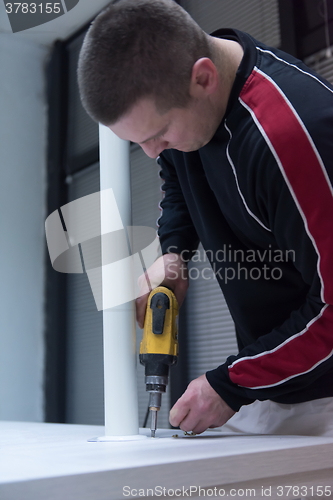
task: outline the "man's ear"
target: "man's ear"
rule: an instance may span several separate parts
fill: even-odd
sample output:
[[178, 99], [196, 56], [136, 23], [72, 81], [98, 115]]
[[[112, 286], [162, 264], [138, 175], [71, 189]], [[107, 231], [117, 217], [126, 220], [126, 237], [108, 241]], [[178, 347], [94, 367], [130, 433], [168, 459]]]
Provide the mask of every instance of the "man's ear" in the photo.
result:
[[193, 66], [192, 70], [190, 86], [189, 92], [191, 97], [198, 98], [212, 94], [217, 88], [219, 79], [217, 68], [210, 58], [205, 57], [197, 60]]

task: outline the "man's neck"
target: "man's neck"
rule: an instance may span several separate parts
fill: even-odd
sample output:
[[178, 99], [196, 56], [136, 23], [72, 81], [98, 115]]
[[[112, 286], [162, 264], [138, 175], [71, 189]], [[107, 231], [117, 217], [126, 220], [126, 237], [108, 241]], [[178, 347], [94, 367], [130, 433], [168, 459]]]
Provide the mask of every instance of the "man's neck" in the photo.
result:
[[214, 64], [216, 65], [220, 78], [220, 82], [215, 96], [216, 104], [221, 110], [221, 119], [225, 113], [232, 87], [235, 80], [237, 71], [243, 57], [244, 53], [242, 46], [238, 42], [226, 39], [211, 37], [211, 41], [213, 44], [215, 54], [214, 55]]

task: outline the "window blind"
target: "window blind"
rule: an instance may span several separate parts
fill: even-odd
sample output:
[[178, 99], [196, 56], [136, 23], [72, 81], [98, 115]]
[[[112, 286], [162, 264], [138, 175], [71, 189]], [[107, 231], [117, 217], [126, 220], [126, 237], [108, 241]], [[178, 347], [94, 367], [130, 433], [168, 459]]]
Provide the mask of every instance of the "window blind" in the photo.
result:
[[[103, 366], [103, 314], [97, 310], [87, 275], [83, 274], [67, 274], [67, 386], [66, 409], [66, 419], [68, 423], [104, 425], [104, 389]], [[73, 175], [69, 187], [69, 202], [91, 194], [100, 190], [99, 173], [99, 164], [95, 164]]]
[[182, 0], [181, 4], [201, 27], [205, 32], [210, 33], [219, 28], [235, 28], [246, 32], [261, 41], [269, 45], [276, 46], [280, 46], [280, 34], [279, 17], [278, 0], [204, 0]]
[[331, 83], [333, 84], [333, 47], [331, 47], [330, 50], [325, 49], [320, 51], [305, 59], [305, 63], [315, 71], [319, 74], [325, 78]]

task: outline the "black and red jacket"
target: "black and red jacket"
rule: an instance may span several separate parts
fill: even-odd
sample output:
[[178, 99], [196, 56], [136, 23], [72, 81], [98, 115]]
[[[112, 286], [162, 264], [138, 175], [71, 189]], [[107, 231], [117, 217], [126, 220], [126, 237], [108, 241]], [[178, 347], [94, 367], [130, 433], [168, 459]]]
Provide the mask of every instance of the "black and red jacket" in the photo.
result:
[[[242, 405], [268, 399], [282, 403], [296, 403], [333, 395], [333, 87], [298, 60], [283, 52], [260, 43], [247, 34], [234, 30], [218, 30], [214, 36], [237, 40], [245, 51], [231, 93], [226, 113], [212, 140], [198, 151], [186, 153], [175, 150], [164, 150], [159, 159], [165, 195], [161, 203], [163, 211], [158, 225], [163, 252], [193, 251], [201, 241], [216, 271], [222, 268], [234, 269], [235, 278], [225, 281], [223, 271], [216, 274], [236, 327], [239, 353], [231, 356], [220, 366], [206, 374], [210, 384], [232, 409], [237, 411]], [[224, 251], [224, 262], [215, 256], [221, 255], [221, 249], [233, 251]]]

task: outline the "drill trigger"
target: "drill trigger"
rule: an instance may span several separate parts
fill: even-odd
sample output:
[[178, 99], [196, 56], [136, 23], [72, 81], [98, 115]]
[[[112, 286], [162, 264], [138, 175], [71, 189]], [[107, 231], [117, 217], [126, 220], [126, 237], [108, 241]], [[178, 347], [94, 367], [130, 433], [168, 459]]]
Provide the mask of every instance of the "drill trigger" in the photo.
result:
[[154, 295], [151, 300], [150, 307], [152, 310], [152, 329], [153, 333], [159, 335], [163, 333], [166, 310], [170, 308], [170, 302], [169, 298], [165, 293], [159, 292]]

